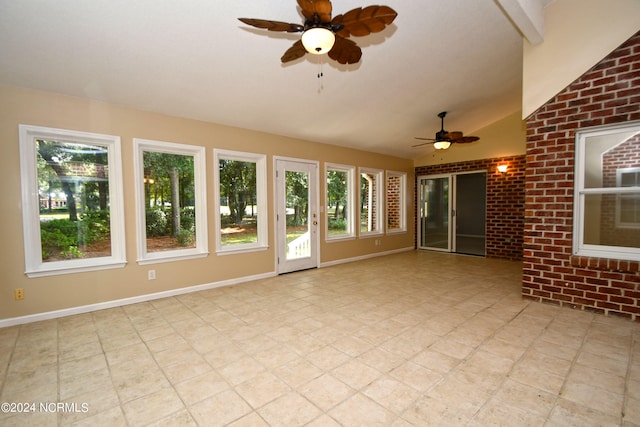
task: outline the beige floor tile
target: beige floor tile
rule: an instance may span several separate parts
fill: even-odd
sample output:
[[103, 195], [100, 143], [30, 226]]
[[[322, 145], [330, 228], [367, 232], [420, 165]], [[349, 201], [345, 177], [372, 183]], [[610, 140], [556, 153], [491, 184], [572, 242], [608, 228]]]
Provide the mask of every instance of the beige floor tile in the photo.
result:
[[205, 373], [211, 371], [211, 366], [200, 356], [196, 354], [191, 357], [184, 359], [179, 362], [163, 368], [163, 371], [168, 380], [173, 384], [177, 384], [186, 380]]
[[410, 252], [350, 263], [46, 321], [0, 329], [0, 401], [45, 401], [89, 404], [88, 412], [22, 416], [0, 412], [1, 425], [142, 425], [325, 426], [348, 425], [423, 426], [546, 425], [551, 426], [640, 425], [640, 323], [528, 301], [520, 296], [521, 263], [427, 252]]
[[228, 423], [228, 427], [270, 427], [263, 418], [255, 412], [253, 412], [229, 424]]
[[216, 372], [212, 370], [174, 385], [177, 392], [186, 405], [193, 405], [199, 402], [231, 388], [229, 384]]
[[619, 415], [608, 415], [600, 412], [589, 407], [582, 406], [573, 402], [563, 399], [559, 399], [557, 403], [549, 417], [546, 425], [553, 427], [573, 427], [596, 426], [620, 426], [622, 417]]
[[127, 421], [121, 407], [117, 406], [93, 415], [73, 423], [73, 426], [84, 427], [106, 426], [121, 427], [127, 427], [128, 425]]
[[355, 393], [355, 390], [351, 388], [343, 382], [329, 374], [325, 374], [298, 388], [299, 393], [305, 397], [321, 409], [327, 411], [342, 402]]
[[378, 379], [364, 389], [363, 394], [370, 398], [387, 409], [399, 415], [409, 408], [421, 395], [417, 390], [393, 378], [387, 376]]
[[356, 394], [329, 412], [330, 416], [343, 425], [382, 426], [388, 425], [396, 418], [393, 413], [361, 394]]
[[388, 375], [420, 392], [425, 392], [443, 379], [442, 375], [434, 371], [412, 362], [406, 362], [391, 371]]
[[316, 406], [296, 392], [289, 392], [258, 410], [258, 414], [266, 421], [268, 425], [275, 427], [279, 426], [286, 427], [298, 425], [305, 425], [321, 415], [323, 413]]
[[276, 399], [291, 390], [289, 386], [270, 372], [263, 372], [235, 387], [236, 392], [241, 396], [254, 408], [258, 408]]
[[305, 358], [319, 368], [325, 371], [331, 370], [343, 364], [350, 359], [350, 356], [332, 346], [326, 346], [322, 348], [306, 355]]
[[299, 357], [279, 367], [274, 369], [274, 373], [291, 387], [296, 388], [303, 385], [312, 380], [322, 375], [324, 371], [313, 364], [304, 358]]
[[190, 407], [190, 412], [198, 425], [209, 426], [223, 426], [240, 419], [251, 412], [251, 408], [238, 394], [231, 390], [227, 390], [208, 398]]
[[184, 405], [173, 388], [164, 388], [123, 404], [122, 407], [126, 417], [130, 425], [144, 425], [158, 421], [168, 416], [184, 409]]
[[265, 367], [254, 359], [247, 356], [230, 363], [218, 369], [219, 373], [232, 385], [237, 385], [242, 383], [247, 380], [252, 378], [265, 371]]
[[356, 359], [352, 359], [331, 371], [334, 376], [354, 389], [359, 390], [371, 383], [382, 375], [379, 371]]
[[618, 416], [622, 413], [623, 405], [623, 395], [611, 392], [595, 386], [587, 384], [572, 382], [567, 382], [563, 388], [562, 393], [562, 397], [577, 404], [611, 416]]
[[358, 360], [375, 369], [381, 373], [387, 373], [396, 368], [407, 361], [404, 357], [397, 355], [376, 347], [358, 357], [357, 360]]

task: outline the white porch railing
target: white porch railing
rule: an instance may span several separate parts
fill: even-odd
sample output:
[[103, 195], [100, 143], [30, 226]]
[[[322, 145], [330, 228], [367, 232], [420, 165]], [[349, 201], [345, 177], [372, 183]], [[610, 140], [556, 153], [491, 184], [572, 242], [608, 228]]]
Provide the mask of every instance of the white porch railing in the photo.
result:
[[288, 245], [287, 259], [293, 259], [305, 257], [310, 257], [310, 233], [306, 232], [292, 241]]

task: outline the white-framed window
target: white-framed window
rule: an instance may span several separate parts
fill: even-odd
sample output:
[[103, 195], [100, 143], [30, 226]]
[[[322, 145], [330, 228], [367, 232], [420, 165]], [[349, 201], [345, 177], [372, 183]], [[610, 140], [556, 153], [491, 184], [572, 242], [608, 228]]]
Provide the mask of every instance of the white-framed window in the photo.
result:
[[360, 193], [360, 236], [375, 235], [382, 234], [384, 231], [382, 219], [383, 215], [382, 209], [383, 195], [382, 189], [383, 177], [383, 171], [378, 169], [364, 168], [360, 168], [359, 173], [360, 179], [359, 183]]
[[350, 166], [328, 163], [325, 165], [326, 201], [326, 205], [325, 209], [326, 217], [325, 225], [326, 227], [326, 241], [335, 240], [355, 237], [355, 233], [354, 220], [356, 211], [355, 206], [355, 193], [354, 189], [355, 179], [355, 166]]
[[266, 155], [233, 151], [228, 150], [214, 149], [214, 170], [216, 221], [217, 228], [216, 247], [217, 251], [222, 254], [243, 251], [262, 250], [268, 247], [267, 211], [267, 188]]
[[387, 233], [397, 233], [406, 232], [406, 186], [407, 174], [403, 172], [386, 171], [386, 193], [387, 215]]
[[630, 123], [584, 129], [576, 133], [576, 147], [573, 251], [575, 255], [628, 260], [640, 260], [640, 219], [640, 182], [637, 171], [640, 170], [640, 122]]
[[145, 264], [203, 257], [208, 254], [208, 242], [206, 204], [206, 164], [204, 147], [134, 138], [134, 164], [137, 218], [137, 240], [138, 264]]
[[126, 263], [120, 138], [117, 136], [19, 124], [19, 134], [24, 242], [25, 252], [25, 272], [28, 277], [35, 277], [123, 267]]

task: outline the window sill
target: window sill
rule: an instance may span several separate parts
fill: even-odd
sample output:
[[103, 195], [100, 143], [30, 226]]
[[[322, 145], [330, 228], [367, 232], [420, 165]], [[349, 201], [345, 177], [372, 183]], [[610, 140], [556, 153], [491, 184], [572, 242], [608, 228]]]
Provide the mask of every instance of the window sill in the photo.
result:
[[34, 278], [78, 273], [95, 271], [111, 269], [124, 268], [128, 262], [124, 261], [111, 261], [96, 264], [80, 266], [70, 266], [58, 265], [58, 266], [43, 264], [41, 268], [28, 270], [25, 273], [28, 278]]
[[640, 270], [640, 262], [636, 261], [613, 259], [574, 255], [570, 259], [571, 265], [576, 267], [589, 268], [599, 270], [611, 271], [627, 273], [638, 273]]
[[220, 256], [229, 255], [234, 255], [246, 253], [262, 251], [265, 251], [270, 247], [266, 246], [254, 246], [252, 247], [246, 247], [234, 249], [220, 249], [215, 253]]
[[145, 265], [186, 260], [203, 258], [208, 256], [209, 252], [197, 252], [185, 253], [181, 254], [174, 251], [172, 252], [149, 254], [144, 258], [136, 260], [139, 265]]

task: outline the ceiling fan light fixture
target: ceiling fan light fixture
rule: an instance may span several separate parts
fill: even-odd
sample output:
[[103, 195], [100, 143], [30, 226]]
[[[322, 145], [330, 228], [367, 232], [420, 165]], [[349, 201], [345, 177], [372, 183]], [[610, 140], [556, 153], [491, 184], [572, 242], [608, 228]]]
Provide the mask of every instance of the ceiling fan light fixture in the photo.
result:
[[335, 34], [329, 29], [321, 27], [315, 27], [305, 30], [301, 37], [301, 41], [307, 52], [319, 55], [329, 52], [335, 43]]
[[439, 140], [434, 142], [434, 148], [440, 150], [448, 149], [450, 147], [451, 143], [450, 141], [444, 140]]

